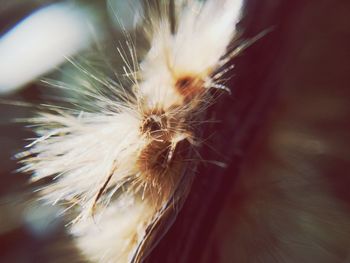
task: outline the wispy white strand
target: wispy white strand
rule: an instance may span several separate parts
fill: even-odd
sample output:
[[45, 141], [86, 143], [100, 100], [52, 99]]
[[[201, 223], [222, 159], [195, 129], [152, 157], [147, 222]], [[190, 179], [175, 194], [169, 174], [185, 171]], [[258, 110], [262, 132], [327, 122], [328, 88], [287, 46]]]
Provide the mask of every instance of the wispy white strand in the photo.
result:
[[[175, 192], [184, 163], [184, 156], [180, 156], [176, 151], [180, 144], [185, 141], [196, 145], [196, 140], [192, 132], [195, 117], [209, 98], [203, 97], [207, 89], [224, 87], [217, 82], [221, 75], [212, 75], [221, 67], [229, 45], [235, 33], [235, 25], [240, 17], [241, 0], [209, 0], [205, 2], [190, 1], [186, 4], [177, 5], [177, 26], [175, 34], [171, 32], [167, 14], [161, 14], [161, 19], [151, 18], [151, 48], [139, 65], [131, 43], [128, 44], [132, 62], [125, 55], [123, 49], [118, 50], [125, 63], [125, 72], [133, 82], [133, 94], [122, 96], [122, 100], [116, 101], [92, 89], [82, 91], [100, 106], [95, 111], [78, 113], [54, 108], [51, 113], [41, 113], [38, 117], [31, 120], [37, 126], [36, 131], [38, 138], [28, 145], [28, 150], [18, 156], [24, 158], [22, 171], [33, 173], [32, 181], [52, 177], [53, 181], [40, 191], [43, 198], [49, 203], [65, 205], [75, 216], [69, 231], [76, 237], [76, 244], [89, 259], [98, 262], [130, 262], [146, 235], [146, 230]], [[117, 90], [110, 82], [99, 78], [87, 71], [75, 62], [71, 61], [83, 74], [88, 75], [112, 92]], [[58, 82], [57, 86], [67, 86]]]

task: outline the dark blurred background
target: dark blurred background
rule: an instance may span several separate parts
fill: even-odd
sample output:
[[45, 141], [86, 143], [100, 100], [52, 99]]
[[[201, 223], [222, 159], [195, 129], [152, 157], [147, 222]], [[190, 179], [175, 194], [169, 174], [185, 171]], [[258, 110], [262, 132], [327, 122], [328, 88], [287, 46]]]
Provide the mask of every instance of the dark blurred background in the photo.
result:
[[[201, 152], [206, 160], [219, 160], [228, 164], [227, 169], [208, 164], [200, 166], [191, 192], [174, 225], [149, 257], [147, 262], [238, 262], [243, 263], [304, 262], [331, 263], [350, 262], [350, 91], [350, 2], [346, 0], [310, 0], [306, 1], [276, 0], [246, 0], [245, 14], [239, 26], [243, 34], [242, 38], [248, 39], [269, 28], [271, 32], [258, 41], [232, 62], [236, 65], [229, 84], [233, 95], [221, 96], [220, 101], [209, 113], [211, 117], [221, 122], [204, 127], [204, 136], [210, 138], [210, 147], [203, 146]], [[33, 116], [35, 109], [31, 107], [5, 105], [10, 101], [16, 101], [36, 103], [48, 101], [61, 95], [61, 91], [46, 87], [37, 82], [31, 82], [15, 92], [2, 95], [0, 140], [1, 144], [0, 189], [0, 262], [81, 262], [64, 231], [64, 223], [56, 217], [56, 209], [32, 204], [33, 186], [28, 186], [29, 175], [14, 173], [18, 166], [12, 157], [26, 145], [24, 139], [34, 135], [22, 125], [12, 120]], [[0, 33], [4, 34], [20, 20], [38, 8], [46, 5], [51, 1], [10, 1], [2, 0], [0, 10]], [[74, 2], [83, 7], [88, 6], [105, 19], [103, 24], [116, 40], [119, 36], [112, 22], [106, 22], [107, 6], [103, 1]], [[60, 72], [50, 70], [45, 76], [52, 78], [62, 77]]]

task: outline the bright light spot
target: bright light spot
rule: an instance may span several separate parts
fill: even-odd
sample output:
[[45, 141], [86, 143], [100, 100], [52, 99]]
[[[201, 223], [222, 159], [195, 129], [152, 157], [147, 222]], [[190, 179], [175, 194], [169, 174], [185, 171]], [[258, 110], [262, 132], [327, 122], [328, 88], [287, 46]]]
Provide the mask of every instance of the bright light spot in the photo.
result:
[[91, 39], [91, 33], [87, 22], [88, 18], [87, 12], [82, 11], [68, 4], [54, 4], [36, 11], [17, 25], [0, 39], [0, 93], [8, 93], [13, 91], [43, 74], [51, 70], [61, 63], [65, 61], [65, 57], [73, 55], [82, 48], [87, 47]]

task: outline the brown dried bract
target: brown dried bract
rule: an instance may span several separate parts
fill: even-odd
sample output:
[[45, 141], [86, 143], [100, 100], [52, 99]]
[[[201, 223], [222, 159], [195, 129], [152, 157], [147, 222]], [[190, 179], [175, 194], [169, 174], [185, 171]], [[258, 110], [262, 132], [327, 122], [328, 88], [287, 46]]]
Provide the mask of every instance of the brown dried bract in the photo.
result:
[[144, 119], [140, 128], [140, 131], [146, 135], [146, 139], [149, 140], [145, 147], [140, 151], [137, 164], [141, 176], [140, 181], [143, 186], [145, 192], [153, 195], [156, 194], [162, 198], [155, 198], [161, 201], [167, 198], [172, 194], [172, 190], [177, 182], [181, 173], [180, 168], [184, 158], [182, 153], [180, 151], [183, 147], [187, 137], [186, 133], [182, 127], [184, 125], [176, 117], [167, 115], [162, 110], [153, 110], [144, 115]]
[[195, 76], [187, 75], [186, 75], [177, 79], [175, 86], [178, 92], [184, 97], [186, 102], [187, 101], [193, 99], [193, 98], [203, 94], [205, 90], [204, 83], [202, 79]]

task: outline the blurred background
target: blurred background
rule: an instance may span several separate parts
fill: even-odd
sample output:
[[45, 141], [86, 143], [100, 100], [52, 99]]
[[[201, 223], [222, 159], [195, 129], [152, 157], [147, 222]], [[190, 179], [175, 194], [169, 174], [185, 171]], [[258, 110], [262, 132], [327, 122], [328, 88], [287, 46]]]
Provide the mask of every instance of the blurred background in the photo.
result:
[[[227, 163], [226, 169], [204, 163], [199, 169], [191, 192], [175, 223], [150, 256], [147, 262], [238, 262], [242, 263], [261, 262], [312, 262], [323, 263], [350, 262], [350, 79], [350, 1], [310, 0], [306, 1], [272, 0], [246, 0], [244, 15], [239, 25], [243, 38], [248, 39], [268, 28], [274, 29], [234, 60], [235, 68], [230, 77], [231, 96], [221, 96], [220, 102], [209, 111], [210, 117], [220, 121], [214, 125], [207, 125], [202, 129], [209, 145], [201, 148], [203, 158]], [[75, 92], [48, 86], [45, 82], [53, 80], [71, 83], [73, 89], [83, 88], [87, 85], [99, 86], [93, 79], [81, 75], [71, 63], [66, 63], [65, 57], [72, 57], [82, 65], [110, 77], [121, 70], [122, 63], [118, 57], [116, 47], [124, 44], [117, 17], [122, 20], [126, 30], [134, 37], [139, 19], [132, 11], [139, 8], [140, 0], [120, 1], [3, 1], [0, 7], [0, 150], [0, 262], [83, 262], [65, 232], [64, 223], [57, 215], [60, 211], [33, 201], [37, 185], [28, 185], [29, 175], [13, 172], [19, 167], [13, 157], [26, 145], [25, 139], [33, 136], [29, 129], [14, 120], [33, 116], [38, 105], [48, 103], [67, 103], [60, 98], [83, 99]], [[147, 48], [141, 37], [136, 39], [141, 53]]]

